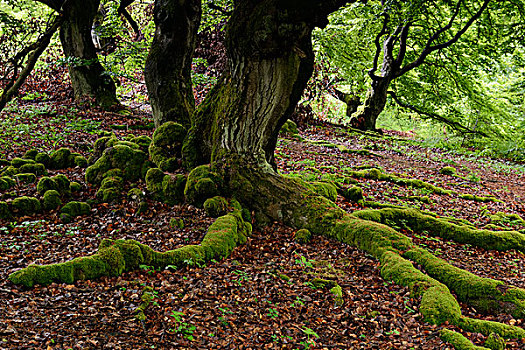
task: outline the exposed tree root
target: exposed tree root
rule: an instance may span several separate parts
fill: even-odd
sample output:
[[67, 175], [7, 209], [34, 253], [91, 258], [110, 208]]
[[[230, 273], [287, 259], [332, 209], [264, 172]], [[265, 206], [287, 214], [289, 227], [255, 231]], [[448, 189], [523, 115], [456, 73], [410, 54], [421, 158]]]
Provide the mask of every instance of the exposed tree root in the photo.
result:
[[461, 334], [451, 330], [445, 328], [440, 331], [440, 336], [442, 340], [449, 343], [453, 345], [456, 350], [488, 350], [488, 348], [477, 346], [475, 345], [469, 340]]
[[[505, 338], [525, 338], [525, 329], [500, 323], [469, 318], [462, 315], [460, 305], [448, 288], [453, 288], [463, 300], [475, 307], [484, 306], [491, 311], [509, 312], [518, 317], [523, 317], [524, 309], [525, 291], [518, 288], [505, 286], [502, 282], [481, 278], [453, 266], [414, 245], [408, 237], [383, 224], [359, 218], [355, 215], [346, 213], [332, 202], [314, 193], [297, 179], [284, 178], [272, 173], [260, 171], [245, 165], [241, 168], [232, 169], [228, 172], [232, 192], [241, 202], [252, 203], [252, 207], [268, 215], [275, 220], [281, 220], [294, 227], [307, 229], [314, 234], [323, 235], [357, 247], [377, 258], [381, 264], [381, 274], [387, 280], [392, 280], [398, 284], [409, 287], [414, 297], [421, 297], [420, 311], [427, 322], [439, 325], [447, 321], [467, 331], [485, 334], [496, 333]], [[487, 242], [487, 246], [499, 246], [500, 250], [515, 248], [515, 241], [491, 240], [492, 233], [480, 242]], [[427, 273], [418, 270], [409, 259], [421, 264]], [[471, 232], [470, 238], [475, 238]]]
[[391, 182], [399, 185], [425, 189], [429, 190], [437, 194], [444, 195], [448, 195], [457, 194], [460, 198], [479, 202], [501, 202], [500, 200], [492, 196], [485, 197], [469, 194], [464, 194], [451, 190], [447, 190], [424, 181], [417, 179], [404, 178], [391, 174], [382, 172], [380, 169], [374, 168], [347, 172], [347, 175], [354, 178], [364, 178]]
[[29, 287], [38, 284], [47, 285], [53, 282], [62, 283], [72, 283], [77, 280], [95, 279], [104, 276], [117, 276], [127, 271], [138, 269], [140, 265], [147, 265], [162, 269], [169, 265], [177, 267], [184, 266], [188, 260], [204, 262], [228, 256], [235, 247], [245, 242], [251, 233], [251, 225], [243, 220], [239, 212], [235, 212], [218, 218], [209, 228], [207, 233], [200, 245], [189, 245], [173, 250], [165, 252], [158, 252], [145, 245], [133, 240], [114, 240], [104, 239], [101, 243], [97, 252], [90, 256], [77, 258], [67, 262], [47, 265], [32, 265], [13, 273], [8, 277], [11, 282]]
[[355, 154], [365, 156], [371, 156], [379, 158], [385, 158], [380, 154], [378, 154], [365, 149], [361, 149], [357, 150], [350, 149], [343, 145], [331, 143], [332, 142], [322, 141], [317, 141], [305, 139], [304, 142], [319, 146], [330, 148], [337, 148], [341, 153], [348, 154]]
[[505, 251], [515, 249], [525, 253], [525, 235], [517, 231], [496, 231], [476, 229], [468, 225], [462, 225], [451, 223], [447, 219], [434, 217], [423, 213], [416, 209], [387, 208], [379, 210], [363, 210], [352, 213], [352, 215], [363, 219], [385, 224], [390, 225], [395, 224], [401, 226], [405, 226], [415, 231], [421, 232], [426, 231], [431, 235], [454, 241], [460, 243], [467, 243], [484, 249], [491, 250]]

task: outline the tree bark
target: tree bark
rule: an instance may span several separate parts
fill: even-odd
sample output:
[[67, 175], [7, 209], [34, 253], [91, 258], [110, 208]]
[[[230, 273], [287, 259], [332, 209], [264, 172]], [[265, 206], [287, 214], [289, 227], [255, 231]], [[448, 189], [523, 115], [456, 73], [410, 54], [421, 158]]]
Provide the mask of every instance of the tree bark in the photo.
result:
[[104, 69], [98, 60], [97, 54], [91, 38], [91, 28], [101, 0], [80, 1], [82, 0], [69, 0], [64, 2], [62, 8], [65, 20], [60, 29], [60, 38], [66, 58], [70, 61], [68, 68], [76, 100], [77, 99], [90, 98], [94, 98], [97, 104], [105, 108], [108, 108], [118, 104], [116, 96], [116, 91], [114, 83], [110, 76], [106, 74]]
[[156, 26], [155, 36], [145, 65], [145, 78], [156, 127], [168, 121], [175, 121], [188, 128], [191, 126], [191, 116], [195, 108], [195, 103], [192, 86], [191, 73], [192, 58], [194, 53], [197, 31], [200, 23], [201, 13], [201, 0], [193, 0], [174, 1], [169, 0], [155, 0], [154, 19]]
[[382, 79], [373, 81], [371, 88], [368, 90], [362, 109], [358, 109], [355, 113], [351, 115], [350, 124], [353, 128], [366, 131], [368, 130], [375, 131], [377, 118], [384, 109], [387, 99], [387, 93], [391, 80], [388, 76], [383, 76]]
[[311, 45], [311, 32], [314, 27], [326, 24], [326, 15], [347, 1], [291, 1], [264, 0], [260, 1], [244, 1], [237, 4], [227, 27], [226, 46], [227, 55], [229, 60], [224, 74], [195, 113], [192, 127], [183, 149], [186, 167], [191, 167], [227, 158], [234, 155], [259, 164], [263, 168], [275, 168], [274, 154], [279, 130], [292, 113], [312, 73], [314, 57]]

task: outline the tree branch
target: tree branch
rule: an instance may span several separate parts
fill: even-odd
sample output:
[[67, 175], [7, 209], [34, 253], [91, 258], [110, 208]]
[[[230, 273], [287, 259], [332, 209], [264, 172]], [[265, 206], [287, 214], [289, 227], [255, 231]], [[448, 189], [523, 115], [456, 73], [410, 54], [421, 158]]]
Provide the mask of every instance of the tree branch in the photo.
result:
[[456, 8], [447, 25], [437, 31], [428, 40], [425, 47], [417, 59], [408, 64], [397, 72], [396, 77], [401, 76], [407, 72], [421, 65], [428, 55], [433, 52], [450, 46], [457, 42], [459, 39], [481, 15], [488, 5], [491, 0], [484, 0], [483, 4], [478, 10], [456, 34], [449, 40], [440, 44], [433, 45], [434, 41], [438, 39], [440, 35], [451, 28], [460, 10], [462, 0], [459, 0], [457, 4]]
[[[52, 37], [61, 25], [63, 21], [62, 15], [57, 15], [50, 26], [46, 31], [36, 42], [38, 45], [32, 51], [24, 68], [20, 73], [18, 77], [13, 76], [13, 82], [11, 83], [9, 88], [5, 89], [0, 97], [0, 112], [16, 93], [33, 69], [38, 59], [49, 44]], [[17, 67], [13, 73], [16, 75]], [[34, 47], [33, 43], [30, 47]]]
[[376, 49], [373, 61], [373, 66], [368, 72], [369, 77], [374, 80], [378, 80], [382, 79], [374, 73], [378, 70], [378, 62], [382, 49], [380, 39], [381, 41], [381, 37], [387, 33], [387, 28], [389, 19], [389, 15], [385, 13], [384, 16], [383, 22], [383, 26], [381, 30], [376, 37], [374, 41], [374, 42]]
[[437, 114], [423, 111], [412, 105], [402, 102], [398, 97], [394, 91], [388, 91], [387, 94], [391, 96], [393, 99], [400, 107], [408, 109], [418, 114], [427, 117], [423, 119], [432, 119], [437, 120], [452, 127], [454, 129], [463, 134], [478, 134], [487, 138], [487, 134], [479, 131], [469, 129], [469, 128], [457, 122], [452, 121]]

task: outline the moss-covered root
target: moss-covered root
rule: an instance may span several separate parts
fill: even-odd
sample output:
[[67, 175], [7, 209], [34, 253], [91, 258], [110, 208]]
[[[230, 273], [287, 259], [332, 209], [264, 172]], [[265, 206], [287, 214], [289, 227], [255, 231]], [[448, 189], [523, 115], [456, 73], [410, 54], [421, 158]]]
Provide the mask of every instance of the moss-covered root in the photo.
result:
[[473, 306], [479, 311], [486, 313], [502, 312], [510, 314], [517, 318], [525, 318], [525, 290], [507, 285], [500, 281], [480, 277], [451, 265], [442, 259], [436, 257], [425, 250], [420, 248], [414, 248], [404, 253], [404, 256], [421, 265], [428, 275], [440, 281], [446, 285], [457, 294], [459, 300], [463, 301]]
[[352, 215], [363, 219], [390, 225], [394, 224], [408, 227], [415, 231], [421, 232], [426, 231], [431, 235], [454, 241], [460, 243], [467, 243], [484, 249], [504, 251], [515, 249], [525, 253], [525, 235], [516, 231], [499, 231], [481, 230], [465, 225], [458, 225], [450, 222], [443, 218], [439, 218], [427, 215], [415, 209], [403, 209], [387, 208], [379, 210], [369, 210], [355, 211]]
[[141, 303], [140, 304], [135, 311], [135, 318], [140, 321], [145, 321], [146, 317], [145, 312], [148, 307], [154, 299], [155, 297], [154, 291], [152, 287], [147, 286], [143, 288], [141, 299]]
[[451, 330], [445, 328], [440, 331], [440, 338], [445, 342], [449, 343], [454, 346], [455, 350], [489, 350], [489, 348], [482, 347], [474, 345], [473, 343], [461, 334]]
[[77, 258], [67, 262], [48, 265], [32, 265], [11, 274], [8, 278], [13, 283], [31, 287], [36, 284], [48, 285], [53, 282], [62, 283], [72, 283], [77, 280], [93, 279], [105, 276], [117, 276], [124, 272], [136, 269], [142, 264], [153, 266], [157, 268], [164, 268], [169, 265], [178, 267], [183, 266], [189, 260], [205, 262], [214, 259], [219, 259], [228, 256], [236, 246], [243, 244], [251, 233], [251, 225], [243, 220], [239, 211], [218, 218], [209, 228], [207, 233], [200, 245], [190, 245], [166, 252], [156, 252], [149, 247], [133, 240], [113, 240], [105, 239], [101, 242], [98, 252], [90, 256]]

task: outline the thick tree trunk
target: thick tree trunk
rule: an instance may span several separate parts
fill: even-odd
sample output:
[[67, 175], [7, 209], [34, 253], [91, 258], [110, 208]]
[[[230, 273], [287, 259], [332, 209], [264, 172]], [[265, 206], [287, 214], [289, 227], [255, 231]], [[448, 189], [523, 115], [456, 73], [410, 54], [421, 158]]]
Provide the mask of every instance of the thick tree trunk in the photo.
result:
[[145, 77], [156, 128], [168, 121], [175, 121], [189, 128], [191, 124], [191, 116], [195, 108], [195, 102], [193, 94], [191, 75], [191, 68], [197, 32], [200, 23], [201, 13], [201, 0], [193, 0], [174, 1], [169, 0], [155, 0], [154, 19], [156, 26], [155, 36], [146, 62]]
[[69, 72], [76, 99], [89, 98], [94, 98], [98, 104], [105, 108], [108, 108], [118, 104], [114, 83], [110, 76], [106, 74], [104, 69], [98, 60], [97, 54], [91, 38], [91, 30], [93, 21], [98, 9], [100, 2], [99, 0], [82, 1], [80, 0], [70, 0], [64, 3], [64, 12], [65, 20], [60, 29], [60, 38], [64, 51], [66, 57], [69, 61]]
[[274, 152], [280, 128], [292, 113], [312, 72], [314, 59], [311, 43], [311, 31], [315, 25], [325, 25], [327, 12], [340, 6], [345, 1], [305, 1], [305, 2], [267, 0], [239, 2], [227, 26], [226, 48], [229, 61], [225, 72], [207, 98], [195, 113], [192, 127], [184, 147], [184, 156], [187, 167], [227, 158], [233, 155], [258, 163], [262, 168], [271, 168], [267, 165], [274, 166]]

